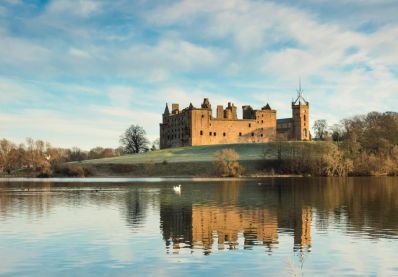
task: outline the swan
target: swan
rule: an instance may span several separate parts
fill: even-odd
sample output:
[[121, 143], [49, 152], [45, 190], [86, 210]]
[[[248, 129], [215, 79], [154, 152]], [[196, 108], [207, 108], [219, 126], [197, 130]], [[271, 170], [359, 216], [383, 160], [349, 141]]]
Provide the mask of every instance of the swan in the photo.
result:
[[174, 192], [179, 193], [181, 193], [181, 184], [177, 185], [179, 186], [174, 186], [173, 188]]

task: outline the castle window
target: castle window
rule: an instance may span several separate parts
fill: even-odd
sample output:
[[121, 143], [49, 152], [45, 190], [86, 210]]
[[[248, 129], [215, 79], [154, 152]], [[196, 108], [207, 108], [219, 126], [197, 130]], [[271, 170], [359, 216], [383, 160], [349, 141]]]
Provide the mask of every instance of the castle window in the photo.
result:
[[263, 119], [261, 122], [262, 123], [264, 123]]
[[214, 136], [216, 136], [216, 132], [214, 132]]
[[203, 131], [200, 131], [200, 135], [203, 135]]
[[252, 133], [252, 137], [254, 137], [254, 135], [256, 134]]
[[304, 114], [304, 121], [306, 121], [306, 114]]
[[204, 115], [202, 113], [202, 118], [204, 118]]
[[212, 132], [209, 132], [209, 136], [212, 136]]
[[242, 134], [243, 133], [239, 132], [239, 136], [242, 136]]
[[249, 123], [249, 129], [251, 127], [251, 123]]
[[259, 135], [262, 137], [263, 137], [263, 134]]
[[225, 131], [223, 134], [224, 138], [226, 135]]

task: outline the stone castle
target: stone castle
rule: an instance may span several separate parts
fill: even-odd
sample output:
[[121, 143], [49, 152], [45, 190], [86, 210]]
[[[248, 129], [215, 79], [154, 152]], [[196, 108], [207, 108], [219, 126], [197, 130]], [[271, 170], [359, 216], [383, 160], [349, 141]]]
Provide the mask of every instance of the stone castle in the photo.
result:
[[309, 123], [309, 103], [304, 99], [302, 90], [300, 85], [297, 98], [292, 104], [292, 118], [277, 119], [277, 111], [272, 109], [269, 104], [257, 110], [248, 105], [242, 107], [243, 111], [243, 119], [238, 119], [237, 112], [237, 107], [231, 103], [225, 108], [221, 105], [217, 106], [216, 111], [216, 116], [213, 117], [212, 107], [209, 99], [205, 98], [199, 109], [190, 104], [187, 108], [180, 110], [179, 104], [172, 104], [171, 112], [167, 103], [163, 116], [163, 121], [160, 125], [160, 149], [174, 147], [222, 144], [251, 143], [264, 143], [272, 141], [276, 139], [289, 140], [306, 141], [310, 140]]

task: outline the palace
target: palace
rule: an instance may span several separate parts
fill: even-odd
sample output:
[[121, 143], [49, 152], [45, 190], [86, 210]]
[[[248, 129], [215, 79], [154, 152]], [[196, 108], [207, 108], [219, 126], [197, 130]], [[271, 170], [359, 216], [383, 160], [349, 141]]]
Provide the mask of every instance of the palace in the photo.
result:
[[187, 108], [180, 110], [178, 104], [172, 104], [171, 112], [167, 103], [163, 116], [163, 120], [160, 126], [160, 149], [174, 147], [222, 144], [251, 143], [264, 143], [272, 141], [276, 139], [306, 141], [311, 139], [309, 128], [309, 103], [303, 98], [303, 91], [300, 86], [297, 98], [292, 103], [292, 118], [277, 119], [277, 111], [272, 109], [268, 103], [260, 109], [254, 109], [248, 105], [243, 106], [243, 119], [238, 119], [237, 112], [237, 107], [231, 103], [225, 108], [221, 105], [217, 106], [216, 111], [216, 117], [213, 116], [212, 107], [209, 99], [205, 98], [199, 109], [190, 104]]

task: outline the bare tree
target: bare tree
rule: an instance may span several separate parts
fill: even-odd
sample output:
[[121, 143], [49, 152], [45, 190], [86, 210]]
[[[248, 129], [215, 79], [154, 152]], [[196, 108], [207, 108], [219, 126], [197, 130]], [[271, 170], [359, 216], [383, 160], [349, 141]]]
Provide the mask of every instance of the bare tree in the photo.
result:
[[146, 133], [142, 126], [135, 125], [131, 125], [120, 138], [120, 142], [123, 148], [125, 153], [132, 154], [144, 152], [148, 151], [148, 146], [149, 142], [147, 138], [146, 137]]
[[160, 149], [160, 139], [158, 138], [154, 140], [151, 147], [151, 151], [155, 151], [159, 149]]
[[327, 128], [328, 130], [328, 125], [326, 120], [318, 120], [314, 122], [314, 124], [313, 129], [315, 133], [315, 137], [320, 140], [325, 140], [326, 136], [327, 138], [328, 133]]

